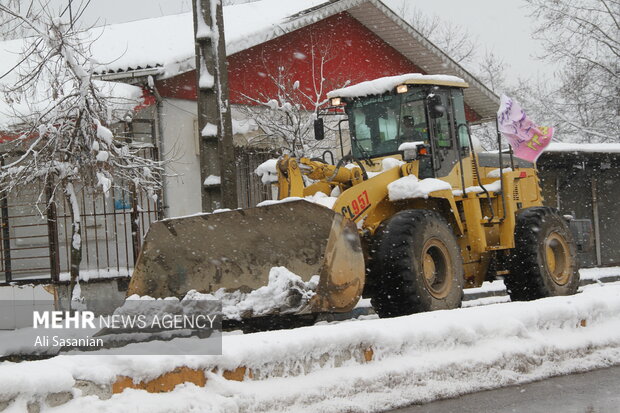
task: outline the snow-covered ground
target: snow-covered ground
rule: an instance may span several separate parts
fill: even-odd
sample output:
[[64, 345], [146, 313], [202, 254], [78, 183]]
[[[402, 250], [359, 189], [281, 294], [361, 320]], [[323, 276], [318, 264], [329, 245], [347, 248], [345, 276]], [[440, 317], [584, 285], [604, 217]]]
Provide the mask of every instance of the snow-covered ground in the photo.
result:
[[[586, 285], [576, 296], [550, 298], [536, 301], [498, 304], [419, 314], [391, 319], [368, 319], [352, 322], [330, 323], [303, 328], [241, 335], [235, 334], [223, 336], [223, 356], [118, 356], [90, 355], [62, 356], [40, 361], [0, 364], [0, 400], [14, 400], [4, 412], [23, 412], [28, 400], [53, 392], [69, 391], [74, 399], [53, 409], [42, 405], [42, 412], [277, 412], [376, 412], [399, 406], [545, 378], [550, 376], [588, 370], [620, 363], [620, 283]], [[127, 390], [104, 401], [93, 395], [81, 397], [82, 390], [75, 387], [76, 380], [87, 380], [104, 385], [109, 384], [119, 376], [133, 377], [135, 381], [150, 380], [179, 366], [204, 369], [207, 380], [205, 387], [185, 383], [168, 393], [153, 394], [140, 390]], [[240, 365], [249, 368], [254, 378], [240, 382], [225, 380], [216, 369], [234, 369]], [[372, 360], [366, 363], [363, 354], [368, 348], [373, 350]]]

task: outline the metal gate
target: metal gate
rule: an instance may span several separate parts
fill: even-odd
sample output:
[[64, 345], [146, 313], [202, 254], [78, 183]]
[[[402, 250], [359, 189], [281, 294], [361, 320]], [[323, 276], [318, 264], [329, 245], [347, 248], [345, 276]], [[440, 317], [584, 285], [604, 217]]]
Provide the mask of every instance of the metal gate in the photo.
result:
[[[72, 235], [70, 209], [63, 195], [58, 193], [51, 208], [45, 208], [44, 201], [48, 198], [40, 186], [29, 186], [0, 201], [0, 284], [65, 281], [69, 281], [70, 256]], [[151, 222], [162, 218], [161, 202], [140, 191], [133, 191], [131, 185], [118, 185], [107, 197], [97, 192], [75, 185], [81, 214], [82, 261], [80, 268], [81, 277], [86, 280], [130, 275], [141, 247], [141, 241]], [[144, 156], [157, 157], [156, 149], [148, 147], [141, 150]]]
[[51, 226], [46, 214], [44, 204], [40, 202], [38, 196], [40, 192], [40, 187], [30, 186], [22, 189], [12, 197], [0, 200], [0, 220], [2, 228], [1, 232], [0, 283], [6, 283], [18, 281], [35, 281], [41, 279], [49, 280], [51, 273], [50, 269], [53, 258], [53, 247], [49, 241]]
[[256, 206], [260, 202], [271, 199], [273, 195], [271, 185], [266, 185], [262, 182], [260, 177], [254, 173], [257, 167], [268, 159], [277, 158], [279, 155], [275, 152], [255, 150], [244, 148], [236, 148], [237, 180], [238, 204], [239, 208], [247, 208]]
[[[39, 198], [42, 189], [36, 185], [24, 189], [6, 199], [0, 200], [0, 284], [69, 281], [71, 233], [71, 218], [69, 208], [62, 194], [58, 194], [52, 207], [45, 208], [44, 202], [48, 197]], [[88, 189], [76, 187], [81, 216], [82, 260], [80, 270], [81, 277], [86, 280], [130, 275], [138, 255], [143, 237], [153, 221], [163, 218], [161, 201], [148, 198], [144, 193], [132, 191], [131, 185], [120, 184], [108, 197]], [[263, 200], [272, 199], [271, 185], [264, 185], [254, 171], [263, 161], [279, 156], [274, 152], [236, 148], [239, 206], [243, 208], [252, 207]], [[117, 131], [119, 135], [143, 144], [142, 156], [158, 159], [157, 149], [149, 145], [154, 134], [152, 121], [136, 120], [126, 132]]]

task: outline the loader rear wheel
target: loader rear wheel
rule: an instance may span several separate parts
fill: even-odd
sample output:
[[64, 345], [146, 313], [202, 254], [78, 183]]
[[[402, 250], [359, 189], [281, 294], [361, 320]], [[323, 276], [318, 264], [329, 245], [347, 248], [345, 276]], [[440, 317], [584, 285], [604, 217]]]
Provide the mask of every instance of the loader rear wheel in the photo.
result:
[[518, 214], [515, 230], [515, 247], [509, 259], [509, 266], [510, 274], [505, 280], [508, 293], [513, 301], [527, 301], [552, 296], [569, 295], [576, 294], [579, 284], [578, 264], [576, 260], [576, 247], [571, 233], [566, 223], [556, 210], [548, 207], [532, 207], [524, 210]]
[[375, 287], [375, 293], [372, 299], [373, 306], [380, 317], [392, 317], [433, 310], [458, 308], [461, 304], [463, 287], [463, 267], [460, 251], [452, 230], [443, 218], [437, 212], [426, 210], [409, 210], [397, 213], [378, 228], [373, 244], [369, 269], [369, 274]]

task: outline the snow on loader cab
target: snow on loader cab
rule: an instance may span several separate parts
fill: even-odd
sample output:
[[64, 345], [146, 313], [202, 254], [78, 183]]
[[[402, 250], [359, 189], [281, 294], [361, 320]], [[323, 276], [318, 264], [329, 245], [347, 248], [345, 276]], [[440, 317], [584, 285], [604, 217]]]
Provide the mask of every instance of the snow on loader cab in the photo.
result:
[[[461, 79], [450, 76], [410, 74], [373, 80], [330, 92], [331, 110], [347, 114], [351, 136], [351, 152], [335, 165], [320, 160], [282, 156], [275, 167], [280, 200], [289, 201], [256, 208], [167, 220], [151, 225], [132, 278], [128, 294], [181, 297], [191, 289], [210, 294], [221, 288], [250, 292], [268, 284], [271, 267], [284, 266], [307, 282], [314, 274], [321, 277], [310, 300], [298, 300], [284, 309], [275, 304], [272, 313], [350, 312], [362, 295], [371, 297], [374, 308], [382, 318], [425, 311], [460, 307], [463, 288], [480, 286], [483, 281], [502, 275], [512, 300], [529, 300], [550, 296], [575, 294], [579, 283], [575, 244], [566, 221], [556, 210], [543, 206], [535, 165], [513, 158], [512, 153], [475, 153], [466, 117], [463, 90], [469, 86]], [[315, 123], [316, 139], [323, 139], [322, 118]]]

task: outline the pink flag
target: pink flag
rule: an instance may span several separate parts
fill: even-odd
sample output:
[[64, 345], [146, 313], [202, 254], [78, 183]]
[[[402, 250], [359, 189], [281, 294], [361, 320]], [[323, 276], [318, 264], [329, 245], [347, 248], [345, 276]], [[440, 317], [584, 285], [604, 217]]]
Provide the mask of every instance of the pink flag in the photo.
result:
[[516, 157], [531, 162], [535, 162], [545, 148], [551, 141], [554, 131], [553, 127], [539, 127], [532, 122], [527, 116], [517, 101], [510, 98], [505, 95], [502, 95], [499, 109], [497, 114], [498, 118], [499, 131], [506, 137], [513, 150]]

